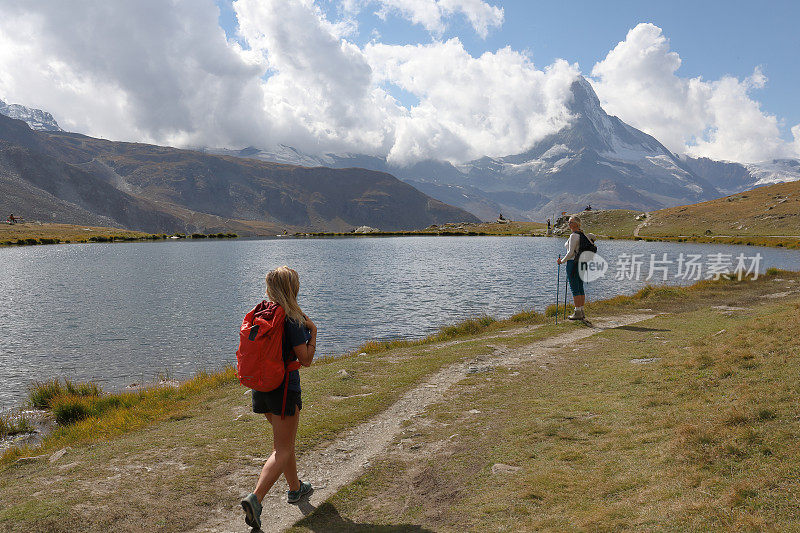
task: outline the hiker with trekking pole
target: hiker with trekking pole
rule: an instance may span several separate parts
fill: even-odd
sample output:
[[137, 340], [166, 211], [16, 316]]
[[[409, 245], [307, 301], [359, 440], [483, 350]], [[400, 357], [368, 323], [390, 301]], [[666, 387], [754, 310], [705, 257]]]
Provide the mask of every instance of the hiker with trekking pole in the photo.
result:
[[302, 404], [299, 371], [300, 366], [310, 366], [315, 353], [317, 330], [315, 325], [302, 311], [297, 302], [299, 279], [297, 272], [287, 266], [283, 266], [269, 272], [266, 277], [266, 291], [269, 301], [263, 301], [247, 314], [240, 329], [240, 342], [237, 354], [237, 375], [241, 383], [251, 389], [253, 411], [264, 415], [272, 426], [273, 451], [263, 467], [254, 490], [241, 501], [247, 525], [254, 528], [261, 528], [262, 501], [267, 493], [282, 474], [288, 482], [287, 503], [296, 503], [313, 490], [310, 483], [302, 482], [298, 477], [295, 453], [295, 441]]
[[[574, 312], [567, 318], [571, 320], [584, 320], [585, 291], [579, 269], [580, 254], [585, 251], [597, 252], [594, 243], [596, 236], [590, 233], [586, 235], [581, 229], [581, 220], [576, 216], [570, 216], [568, 223], [571, 233], [565, 245], [568, 251], [562, 259], [559, 254], [557, 261], [559, 265], [566, 263], [566, 276], [572, 293], [575, 307]], [[565, 294], [565, 309], [566, 307], [566, 292]]]

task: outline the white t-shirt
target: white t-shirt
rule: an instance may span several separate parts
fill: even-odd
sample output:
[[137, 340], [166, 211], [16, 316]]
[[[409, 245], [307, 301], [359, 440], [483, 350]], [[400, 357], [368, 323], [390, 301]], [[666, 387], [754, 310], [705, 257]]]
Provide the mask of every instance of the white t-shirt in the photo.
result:
[[[570, 260], [575, 258], [575, 254], [578, 249], [580, 241], [580, 237], [577, 232], [573, 232], [565, 243], [565, 247], [567, 248], [567, 252], [563, 260], [564, 261]], [[591, 233], [584, 233], [593, 243], [596, 239], [596, 236]]]

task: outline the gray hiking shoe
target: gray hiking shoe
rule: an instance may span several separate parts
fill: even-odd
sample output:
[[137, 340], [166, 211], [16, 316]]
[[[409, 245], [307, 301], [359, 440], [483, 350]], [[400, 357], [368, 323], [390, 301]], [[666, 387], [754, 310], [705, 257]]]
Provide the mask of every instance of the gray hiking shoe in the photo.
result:
[[261, 527], [261, 518], [262, 506], [257, 497], [254, 493], [251, 493], [240, 502], [245, 514], [245, 521], [247, 525], [253, 528], [260, 529]]
[[291, 490], [287, 491], [287, 503], [295, 503], [299, 501], [302, 497], [313, 492], [313, 488], [311, 484], [306, 482], [301, 481], [299, 490], [293, 491]]
[[585, 319], [585, 315], [583, 311], [584, 310], [577, 310], [577, 309], [567, 318], [570, 320], [581, 320]]

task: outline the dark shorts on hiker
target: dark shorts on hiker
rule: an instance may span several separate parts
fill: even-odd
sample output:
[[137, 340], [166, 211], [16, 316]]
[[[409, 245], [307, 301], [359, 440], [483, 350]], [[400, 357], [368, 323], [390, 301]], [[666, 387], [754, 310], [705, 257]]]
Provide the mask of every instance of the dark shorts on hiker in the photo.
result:
[[[283, 385], [274, 390], [269, 392], [264, 392], [252, 390], [252, 402], [253, 412], [262, 414], [269, 413], [280, 416], [283, 402]], [[295, 416], [295, 406], [299, 412], [302, 408], [302, 402], [300, 392], [289, 390], [287, 394], [285, 416]]]
[[583, 281], [579, 275], [578, 268], [578, 264], [575, 260], [571, 259], [566, 262], [566, 270], [569, 283], [571, 290], [573, 296], [581, 296], [585, 295]]

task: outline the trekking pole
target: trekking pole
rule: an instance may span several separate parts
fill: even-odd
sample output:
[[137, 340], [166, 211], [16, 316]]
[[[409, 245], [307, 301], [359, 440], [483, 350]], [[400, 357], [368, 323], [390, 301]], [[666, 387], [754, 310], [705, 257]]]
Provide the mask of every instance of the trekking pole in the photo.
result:
[[[558, 269], [556, 291], [556, 299], [555, 322], [556, 326], [558, 322], [558, 314], [559, 310], [558, 307], [559, 299], [560, 277], [560, 271], [561, 265], [559, 261], [558, 265]], [[560, 262], [560, 253], [558, 256]]]

